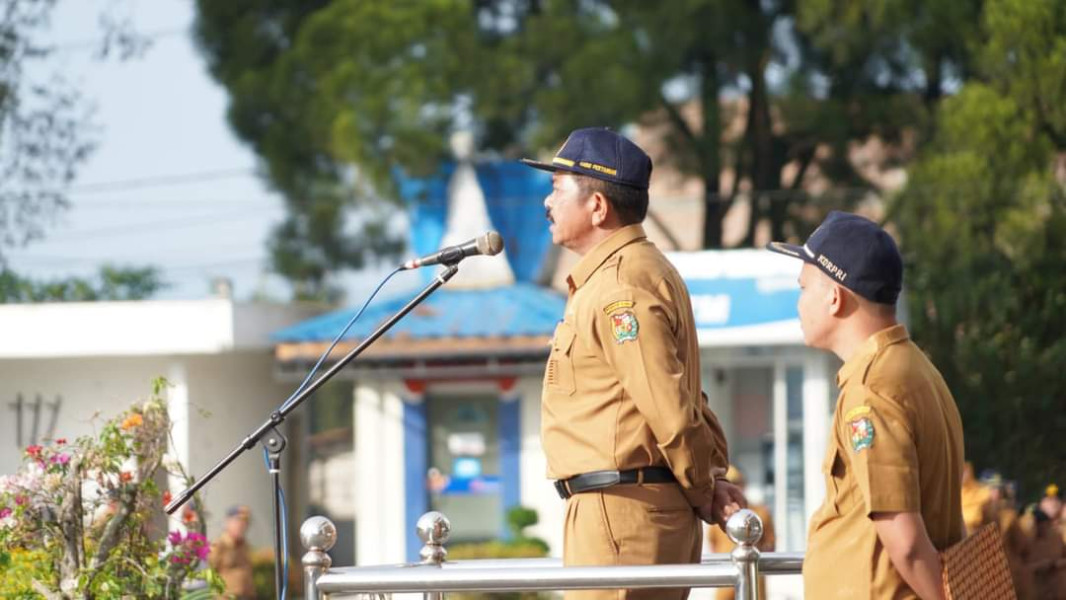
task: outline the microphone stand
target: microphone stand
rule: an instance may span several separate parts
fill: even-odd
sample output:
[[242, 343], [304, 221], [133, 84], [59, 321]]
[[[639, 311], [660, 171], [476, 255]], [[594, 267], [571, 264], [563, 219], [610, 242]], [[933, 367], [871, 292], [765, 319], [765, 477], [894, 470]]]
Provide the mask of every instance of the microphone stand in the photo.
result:
[[268, 433], [273, 433], [263, 444], [267, 450], [274, 494], [273, 507], [274, 519], [275, 572], [276, 594], [280, 600], [282, 588], [282, 523], [279, 501], [281, 486], [280, 482], [281, 456], [286, 444], [285, 439], [277, 428], [291, 412], [301, 405], [307, 398], [341, 370], [418, 305], [458, 273], [456, 261], [443, 270], [413, 299], [380, 326], [357, 346], [350, 351], [290, 401], [283, 404], [280, 409], [272, 412], [266, 421], [241, 441], [227, 456], [222, 459], [201, 478], [179, 494], [165, 507], [165, 512], [171, 516], [198, 491], [244, 452], [251, 449]]

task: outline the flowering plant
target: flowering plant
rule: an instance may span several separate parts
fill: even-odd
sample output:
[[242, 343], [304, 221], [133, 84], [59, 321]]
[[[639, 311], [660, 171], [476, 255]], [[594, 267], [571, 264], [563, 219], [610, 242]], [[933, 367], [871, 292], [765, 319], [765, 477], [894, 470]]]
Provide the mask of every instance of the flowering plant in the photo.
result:
[[97, 434], [70, 441], [62, 438], [25, 448], [22, 465], [14, 475], [0, 476], [0, 571], [20, 558], [36, 557], [30, 576], [12, 581], [0, 577], [0, 596], [44, 597], [50, 600], [105, 597], [179, 598], [187, 580], [202, 579], [217, 591], [223, 584], [213, 572], [199, 567], [209, 551], [204, 526], [202, 503], [195, 497], [182, 515], [182, 528], [166, 533], [166, 520], [161, 510], [170, 493], [160, 494], [156, 481], [168, 474], [190, 481], [179, 463], [166, 460], [171, 443], [169, 418], [162, 394], [167, 382], [156, 380], [151, 397], [104, 423]]

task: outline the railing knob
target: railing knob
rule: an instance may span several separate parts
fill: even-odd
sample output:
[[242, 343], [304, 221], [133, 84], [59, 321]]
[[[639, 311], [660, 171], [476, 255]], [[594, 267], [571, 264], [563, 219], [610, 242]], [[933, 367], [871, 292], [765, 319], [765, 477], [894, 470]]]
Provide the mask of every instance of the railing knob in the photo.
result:
[[763, 533], [763, 525], [760, 518], [754, 512], [749, 509], [742, 509], [728, 518], [726, 525], [726, 532], [730, 539], [739, 545], [746, 546], [754, 546], [761, 540]]
[[337, 530], [333, 522], [323, 516], [313, 516], [304, 521], [300, 529], [300, 536], [302, 544], [307, 550], [317, 550], [329, 552], [335, 544], [337, 537]]
[[313, 516], [304, 521], [300, 529], [300, 535], [301, 543], [307, 551], [303, 556], [301, 561], [304, 568], [305, 594], [306, 600], [319, 600], [321, 596], [317, 589], [317, 580], [323, 573], [331, 567], [332, 562], [331, 557], [326, 553], [336, 544], [337, 534], [336, 526], [327, 518], [322, 516]]
[[445, 561], [447, 552], [444, 546], [450, 535], [450, 522], [445, 515], [435, 510], [422, 515], [417, 522], [416, 527], [417, 534], [424, 544], [420, 552], [420, 556], [423, 564], [439, 564]]

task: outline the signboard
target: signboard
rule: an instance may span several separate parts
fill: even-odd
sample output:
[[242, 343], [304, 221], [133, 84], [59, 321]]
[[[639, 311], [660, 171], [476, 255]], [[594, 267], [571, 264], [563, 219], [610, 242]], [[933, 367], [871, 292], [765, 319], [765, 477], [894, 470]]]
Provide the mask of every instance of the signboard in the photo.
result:
[[796, 345], [803, 343], [796, 306], [799, 296], [798, 277], [802, 262], [763, 250], [748, 249], [675, 253], [666, 254], [688, 285], [700, 343], [702, 347], [719, 346]]

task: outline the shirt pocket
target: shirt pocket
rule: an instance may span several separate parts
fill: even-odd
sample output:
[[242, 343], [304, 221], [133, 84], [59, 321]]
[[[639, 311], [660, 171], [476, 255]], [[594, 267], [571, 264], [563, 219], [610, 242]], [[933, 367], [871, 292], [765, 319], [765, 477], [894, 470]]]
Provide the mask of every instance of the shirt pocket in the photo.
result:
[[546, 369], [545, 378], [546, 385], [550, 390], [568, 395], [575, 393], [576, 386], [572, 353], [576, 334], [572, 326], [564, 321], [557, 326], [553, 339], [551, 352]]
[[826, 491], [825, 506], [830, 515], [838, 517], [841, 513], [841, 494], [843, 490], [843, 481], [845, 474], [845, 465], [838, 448], [834, 447], [828, 454], [821, 468], [826, 482]]

